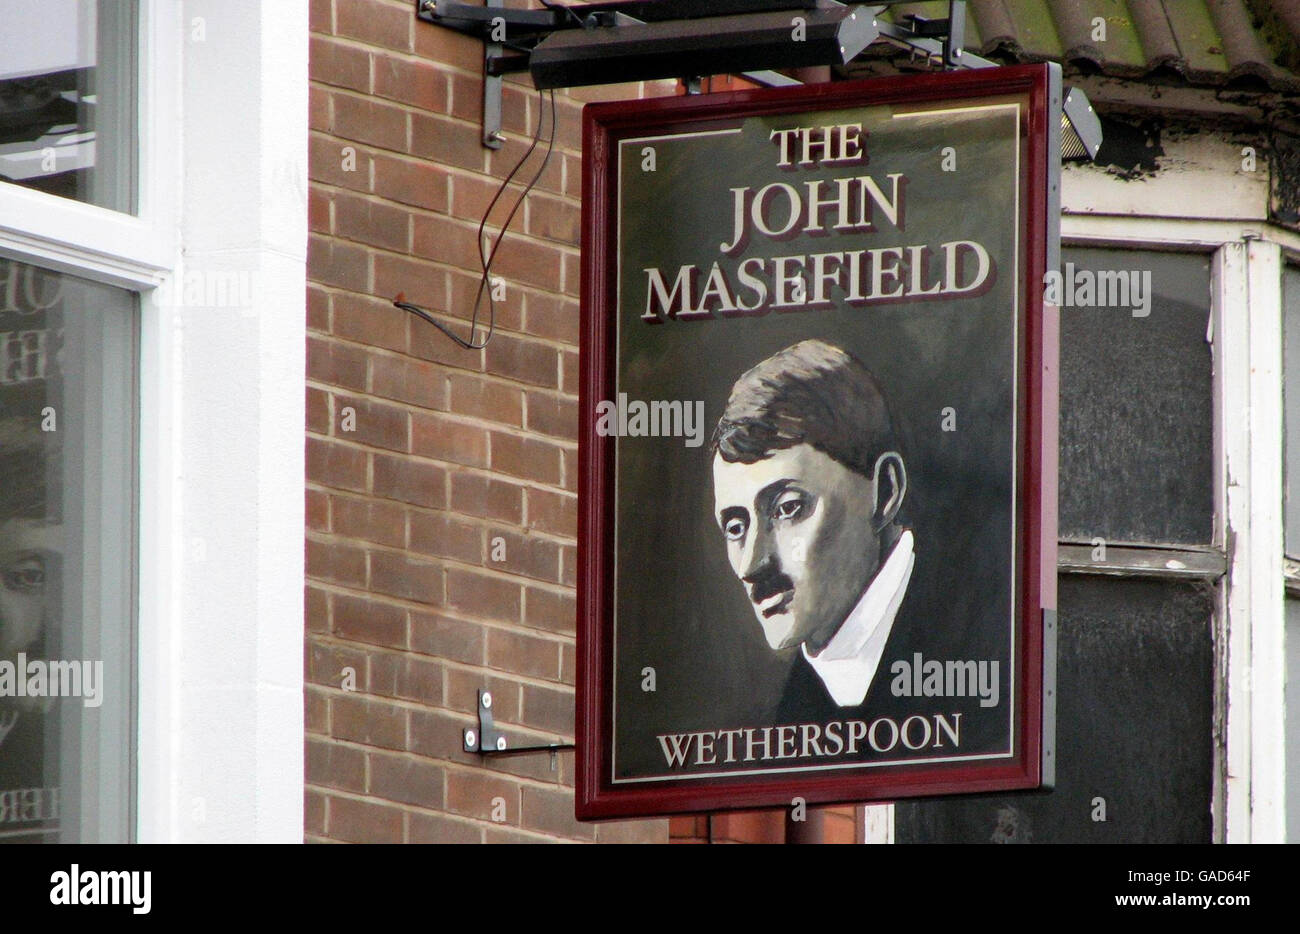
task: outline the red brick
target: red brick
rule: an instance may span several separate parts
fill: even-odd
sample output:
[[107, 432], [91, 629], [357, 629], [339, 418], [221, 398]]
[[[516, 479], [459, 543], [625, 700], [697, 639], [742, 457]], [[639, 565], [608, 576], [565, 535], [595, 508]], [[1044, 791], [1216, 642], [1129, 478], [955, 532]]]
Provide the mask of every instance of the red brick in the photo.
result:
[[516, 623], [520, 617], [520, 606], [521, 598], [519, 585], [510, 581], [455, 568], [448, 568], [446, 572], [447, 598], [448, 606], [478, 617]]
[[[493, 261], [493, 272], [511, 281], [522, 283], [553, 291], [561, 291], [561, 273], [564, 256], [558, 247], [508, 235]], [[576, 290], [578, 281], [575, 277], [571, 286]]]
[[421, 58], [464, 70], [477, 74], [481, 73], [483, 65], [483, 44], [478, 40], [451, 30], [416, 24], [415, 33], [415, 53]]
[[[578, 208], [569, 201], [539, 195], [532, 198], [528, 206], [528, 219], [527, 230], [530, 235], [560, 242], [574, 246], [578, 245], [580, 237], [580, 213]], [[565, 282], [571, 289], [577, 282], [569, 282]]]
[[307, 489], [305, 499], [306, 527], [315, 531], [330, 532], [329, 499], [325, 492], [320, 490]]
[[367, 354], [363, 349], [320, 338], [309, 336], [307, 344], [307, 379], [360, 392], [366, 391], [367, 365]]
[[308, 784], [362, 793], [365, 788], [365, 755], [362, 751], [334, 743], [307, 738], [306, 745], [305, 779]]
[[[503, 330], [518, 331], [522, 329], [522, 290], [502, 280], [498, 284], [498, 288], [505, 288], [504, 297], [495, 300], [488, 286], [480, 294], [481, 272], [472, 274], [459, 272], [453, 269], [448, 275], [449, 291], [449, 307], [462, 313], [466, 322], [474, 319], [474, 311], [477, 302], [480, 344], [487, 329], [491, 324], [493, 331], [492, 341], [497, 340], [497, 334]], [[475, 269], [479, 268], [476, 254]]]
[[333, 30], [333, 0], [310, 0], [309, 17], [309, 27], [311, 32], [316, 33], [331, 34]]
[[367, 143], [383, 148], [400, 152], [405, 150], [407, 145], [407, 113], [401, 107], [351, 95], [345, 92], [331, 92], [332, 118], [330, 129], [341, 138]]
[[504, 799], [505, 807], [505, 824], [517, 825], [519, 821], [520, 807], [519, 783], [480, 772], [468, 772], [449, 769], [446, 773], [446, 808], [449, 812], [461, 814], [491, 821], [496, 798]]
[[330, 428], [329, 394], [323, 390], [306, 387], [306, 427], [308, 431], [328, 435]]
[[[463, 751], [463, 729], [469, 727], [477, 728], [477, 720], [468, 716], [454, 716], [443, 711], [419, 709], [413, 709], [409, 711], [410, 739], [409, 751], [430, 757], [470, 765], [477, 768], [483, 768], [483, 758], [477, 754]], [[447, 669], [449, 676], [455, 669]]]
[[[370, 44], [400, 51], [411, 51], [411, 29], [415, 19], [412, 10], [373, 0], [336, 0], [336, 31], [338, 35], [351, 37]], [[421, 24], [420, 28], [431, 28]]]
[[527, 832], [515, 831], [506, 829], [501, 825], [491, 825], [484, 828], [484, 845], [554, 845], [563, 842], [553, 837]]
[[333, 597], [333, 631], [336, 636], [358, 642], [401, 648], [407, 647], [406, 614], [404, 609], [369, 597], [355, 596], [336, 593]]
[[515, 427], [521, 426], [523, 418], [523, 392], [517, 387], [464, 374], [452, 374], [449, 378], [449, 409], [455, 413], [494, 421]]
[[329, 631], [329, 596], [328, 592], [306, 584], [304, 588], [304, 609], [306, 628], [307, 632], [324, 633]]
[[307, 480], [325, 486], [364, 491], [366, 484], [367, 460], [365, 451], [333, 442], [309, 437], [306, 442]]
[[404, 253], [410, 251], [411, 241], [409, 213], [405, 208], [371, 198], [338, 192], [334, 198], [334, 218], [336, 234], [344, 238]]
[[307, 732], [321, 734], [328, 733], [329, 718], [328, 711], [329, 695], [323, 690], [307, 685], [305, 692], [305, 728]]
[[477, 474], [457, 471], [451, 475], [451, 508], [458, 512], [518, 524], [523, 520], [523, 487], [511, 483]]
[[401, 843], [403, 838], [403, 812], [396, 808], [373, 803], [338, 797], [330, 797], [328, 804], [328, 835], [334, 839], [357, 843]]
[[[516, 723], [519, 718], [519, 685], [514, 676], [499, 676], [476, 670], [471, 671], [463, 669], [448, 667], [445, 673], [445, 706], [449, 709], [477, 715], [478, 690], [487, 689], [491, 694], [493, 715], [496, 722]], [[555, 779], [553, 774], [547, 780]]]
[[306, 576], [319, 580], [328, 581], [358, 588], [365, 587], [366, 571], [365, 553], [361, 550], [333, 541], [327, 542], [308, 539], [306, 543]]
[[309, 129], [328, 132], [331, 128], [331, 108], [330, 91], [325, 87], [309, 86]]
[[449, 193], [448, 175], [442, 168], [423, 162], [381, 155], [375, 158], [375, 193], [387, 199], [422, 208], [444, 212], [448, 211]]
[[411, 154], [431, 160], [441, 165], [480, 171], [484, 169], [485, 157], [477, 126], [478, 118], [472, 124], [459, 122], [443, 116], [413, 113], [411, 117]]
[[567, 292], [575, 294], [579, 291], [581, 282], [580, 261], [578, 255], [573, 253], [565, 253], [562, 258], [563, 271], [562, 276], [562, 288]]
[[401, 352], [405, 350], [407, 338], [406, 321], [408, 313], [393, 306], [389, 300], [363, 295], [340, 293], [333, 298], [333, 334], [337, 337], [354, 341], [373, 347], [381, 347]]
[[426, 362], [397, 357], [374, 355], [372, 359], [372, 378], [371, 393], [425, 408], [443, 410], [447, 408], [447, 380], [442, 369]]
[[325, 832], [326, 797], [322, 793], [307, 788], [304, 799], [304, 831], [305, 835], [323, 836]]
[[466, 120], [476, 120], [481, 117], [483, 106], [483, 81], [475, 76], [452, 73], [450, 106], [449, 111], [451, 115]]
[[[364, 50], [319, 36], [312, 36], [310, 40], [309, 69], [311, 79], [330, 85], [348, 88], [365, 93], [370, 91], [370, 54]], [[344, 6], [348, 6], [348, 0], [344, 0]]]
[[576, 396], [579, 391], [581, 376], [579, 354], [575, 351], [565, 350], [562, 355], [562, 371], [561, 388], [564, 393]]
[[331, 193], [327, 190], [314, 185], [309, 188], [308, 195], [308, 227], [311, 232], [323, 234], [328, 234], [332, 232], [331, 208], [332, 204]]
[[467, 622], [444, 616], [412, 611], [409, 615], [410, 639], [411, 650], [427, 655], [479, 665], [484, 663], [484, 628], [481, 624]]
[[330, 307], [330, 294], [323, 289], [309, 284], [307, 290], [307, 321], [309, 329], [324, 332], [329, 331]]
[[367, 656], [365, 652], [357, 648], [337, 643], [312, 640], [307, 648], [305, 677], [308, 683], [335, 689], [344, 689], [344, 681], [349, 677], [345, 669], [352, 668], [353, 687], [364, 692], [368, 687], [367, 674]]
[[[506, 141], [500, 150], [489, 151], [488, 174], [503, 179], [515, 167], [531, 145], [531, 134], [526, 138], [521, 135], [508, 135]], [[562, 182], [562, 160], [559, 154], [553, 152], [534, 190], [544, 190], [557, 194], [561, 194]], [[544, 141], [518, 174], [525, 175], [530, 181], [543, 164]]]
[[532, 335], [577, 345], [579, 339], [580, 323], [580, 313], [578, 303], [570, 299], [536, 292], [528, 292], [525, 299], [525, 316], [523, 330]]
[[572, 736], [574, 721], [574, 694], [530, 684], [523, 684], [521, 688], [522, 697], [521, 722], [525, 725], [563, 736]]
[[503, 671], [551, 680], [558, 680], [560, 673], [560, 643], [555, 641], [506, 630], [489, 628], [487, 634], [487, 653], [489, 666]]
[[405, 512], [396, 505], [353, 498], [334, 496], [332, 500], [333, 529], [336, 534], [346, 537], [375, 542], [401, 548], [405, 543]]
[[556, 97], [556, 145], [570, 149], [577, 153], [581, 153], [582, 106], [573, 102]]
[[[414, 260], [409, 257], [378, 252], [375, 256], [374, 267], [375, 293], [382, 297], [376, 300], [391, 308], [392, 327], [401, 331], [400, 338], [394, 333], [383, 346], [399, 350], [406, 349], [408, 322], [422, 329], [433, 330], [427, 323], [414, 318], [410, 313], [394, 307], [391, 303], [400, 294], [409, 302], [434, 311], [446, 309], [446, 271], [428, 262]], [[428, 356], [418, 352], [413, 341], [410, 351], [420, 356]], [[446, 341], [445, 335], [437, 335], [439, 340]]]
[[[481, 219], [492, 205], [493, 211], [485, 232], [491, 235], [489, 247], [519, 196], [519, 191], [513, 188], [497, 196], [501, 189], [501, 180], [458, 171], [451, 178], [451, 210], [454, 216]], [[511, 222], [510, 231], [525, 234], [524, 211], [522, 205]]]
[[577, 496], [532, 488], [528, 488], [526, 492], [527, 499], [528, 527], [553, 534], [576, 538], [578, 510]]
[[390, 801], [414, 805], [431, 809], [441, 809], [444, 803], [443, 786], [443, 769], [433, 763], [379, 753], [369, 753], [369, 794]]
[[561, 583], [566, 586], [572, 587], [576, 586], [577, 568], [577, 547], [566, 545], [561, 547]]
[[564, 489], [576, 493], [578, 474], [578, 455], [576, 449], [565, 449], [561, 450], [563, 479], [562, 485]]
[[551, 443], [501, 432], [491, 432], [491, 466], [492, 470], [557, 486], [561, 479], [561, 450]]
[[561, 645], [561, 666], [560, 679], [563, 683], [573, 686], [576, 682], [577, 663], [576, 658], [576, 648], [573, 644], [566, 642]]
[[425, 215], [413, 216], [413, 237], [410, 251], [417, 257], [466, 268], [474, 268], [479, 265], [475, 225], [437, 214]]
[[488, 533], [487, 564], [495, 570], [505, 571], [549, 582], [559, 582], [559, 546], [556, 542], [536, 536], [518, 534], [509, 530], [489, 528]]
[[337, 738], [361, 744], [401, 750], [405, 747], [406, 728], [405, 711], [395, 707], [391, 703], [352, 696], [336, 696], [331, 699], [333, 735]]
[[471, 821], [461, 820], [446, 816], [417, 813], [410, 813], [408, 817], [409, 823], [409, 842], [413, 844], [477, 844], [482, 842], [482, 832], [479, 825]]
[[575, 803], [572, 789], [544, 788], [525, 785], [522, 789], [521, 823], [526, 828], [554, 835], [589, 840], [595, 840], [596, 825], [579, 823], [575, 817]]
[[416, 455], [472, 466], [486, 466], [488, 462], [487, 445], [487, 432], [482, 428], [440, 416], [412, 413], [412, 450]]
[[423, 61], [414, 62], [389, 56], [376, 57], [374, 93], [378, 96], [402, 102], [435, 113], [445, 113], [448, 97], [448, 74]]
[[578, 415], [577, 400], [541, 392], [527, 392], [527, 415], [526, 428], [533, 432], [558, 437], [576, 442], [578, 430]]
[[436, 662], [387, 652], [372, 652], [370, 658], [369, 681], [369, 693], [423, 703], [432, 706], [442, 705], [442, 666]]
[[336, 436], [352, 442], [402, 452], [409, 451], [409, 414], [407, 410], [393, 405], [360, 397], [340, 396], [335, 397], [334, 415]]
[[566, 197], [581, 203], [583, 178], [582, 163], [580, 156], [564, 154], [561, 157], [563, 168], [563, 183], [561, 193]]
[[574, 634], [576, 626], [576, 600], [571, 594], [554, 592], [535, 587], [527, 587], [524, 621], [528, 626], [558, 633]]
[[442, 568], [437, 564], [413, 559], [403, 555], [381, 552], [372, 552], [370, 561], [371, 577], [370, 587], [374, 591], [425, 604], [441, 605], [443, 597]]
[[365, 249], [356, 245], [343, 243], [318, 236], [309, 236], [308, 275], [311, 280], [327, 285], [363, 292], [367, 290], [369, 277], [369, 256]]
[[412, 512], [410, 516], [410, 533], [409, 550], [437, 557], [451, 558], [473, 564], [481, 564], [483, 560], [483, 529], [440, 514]]
[[446, 472], [443, 468], [423, 461], [399, 458], [376, 453], [374, 457], [373, 476], [373, 491], [375, 495], [415, 505], [430, 507], [442, 507], [446, 500]]
[[[414, 356], [433, 362], [471, 371], [483, 371], [483, 350], [476, 348], [470, 349], [459, 346], [447, 335], [427, 322], [412, 317], [410, 321], [410, 353]], [[468, 342], [470, 319], [468, 315], [463, 317], [457, 312], [453, 314], [440, 313], [436, 315], [444, 327]], [[473, 338], [481, 343], [484, 335], [483, 319], [480, 315], [480, 324]]]
[[559, 353], [556, 348], [536, 341], [513, 338], [503, 334], [496, 334], [486, 347], [487, 369], [493, 374], [544, 387], [557, 387], [559, 378]]
[[370, 188], [369, 155], [367, 150], [320, 133], [312, 133], [309, 137], [309, 180], [367, 193]]

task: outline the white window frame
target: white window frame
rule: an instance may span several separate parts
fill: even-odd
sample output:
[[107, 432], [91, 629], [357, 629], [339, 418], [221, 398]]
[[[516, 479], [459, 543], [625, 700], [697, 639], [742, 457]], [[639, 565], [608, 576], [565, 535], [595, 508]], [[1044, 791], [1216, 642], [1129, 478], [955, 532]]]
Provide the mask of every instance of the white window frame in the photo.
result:
[[[140, 314], [137, 554], [135, 839], [141, 842], [220, 841], [299, 842], [303, 839], [303, 541], [307, 126], [307, 5], [240, 0], [184, 5], [171, 0], [139, 0], [137, 213], [131, 215], [0, 183], [0, 255], [135, 291]], [[191, 275], [220, 268], [223, 262], [255, 273], [257, 288], [241, 316], [256, 325], [211, 335], [211, 310], [184, 307], [182, 285]], [[258, 468], [239, 497], [230, 500], [228, 475], [210, 454], [214, 434], [255, 455]], [[205, 538], [240, 549], [240, 580], [230, 580], [226, 565], [194, 545]], [[208, 47], [194, 48], [199, 16]]]

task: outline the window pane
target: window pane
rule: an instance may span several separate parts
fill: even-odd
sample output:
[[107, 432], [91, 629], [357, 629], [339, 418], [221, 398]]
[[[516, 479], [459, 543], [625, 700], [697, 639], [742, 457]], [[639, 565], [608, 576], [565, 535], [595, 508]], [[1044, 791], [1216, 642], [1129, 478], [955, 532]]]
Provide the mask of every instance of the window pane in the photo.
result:
[[1211, 842], [1211, 810], [1213, 719], [1212, 591], [1185, 584], [1063, 576], [1060, 581], [1059, 602], [1057, 786], [1053, 792], [948, 799], [896, 805], [896, 839], [900, 842]]
[[132, 0], [0, 0], [0, 19], [6, 39], [0, 46], [0, 180], [122, 212], [135, 212], [136, 136], [136, 3]]
[[[1065, 299], [1073, 292], [1077, 300], [1062, 308], [1059, 520], [1062, 539], [1208, 545], [1213, 533], [1213, 429], [1211, 349], [1206, 339], [1210, 299], [1209, 259], [1205, 256], [1139, 251], [1069, 249], [1064, 251], [1063, 272], [1074, 272], [1075, 288], [1062, 290]], [[1130, 285], [1137, 284], [1120, 307], [1096, 305], [1102, 272], [1123, 272]], [[1092, 276], [1091, 295], [1083, 287]], [[1135, 295], [1150, 303], [1142, 308]]]
[[1285, 552], [1293, 556], [1300, 555], [1300, 267], [1289, 265], [1284, 267], [1283, 280], [1285, 428]]
[[124, 842], [129, 839], [132, 802], [132, 663], [136, 340], [134, 296], [130, 292], [0, 258], [0, 840], [63, 842]]

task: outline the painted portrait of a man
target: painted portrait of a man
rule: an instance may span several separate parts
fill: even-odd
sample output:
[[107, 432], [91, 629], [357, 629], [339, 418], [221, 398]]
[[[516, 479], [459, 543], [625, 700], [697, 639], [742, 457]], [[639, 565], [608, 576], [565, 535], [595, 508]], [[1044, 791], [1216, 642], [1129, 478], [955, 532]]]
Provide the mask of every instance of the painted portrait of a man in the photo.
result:
[[889, 408], [879, 383], [861, 362], [840, 348], [820, 340], [805, 340], [779, 351], [747, 371], [735, 382], [713, 437], [711, 461], [716, 521], [724, 539], [731, 568], [741, 583], [768, 644], [774, 651], [796, 647], [835, 707], [862, 705], [872, 685], [912, 576], [916, 547], [913, 532], [900, 523], [900, 512], [908, 493], [907, 467], [894, 434]]

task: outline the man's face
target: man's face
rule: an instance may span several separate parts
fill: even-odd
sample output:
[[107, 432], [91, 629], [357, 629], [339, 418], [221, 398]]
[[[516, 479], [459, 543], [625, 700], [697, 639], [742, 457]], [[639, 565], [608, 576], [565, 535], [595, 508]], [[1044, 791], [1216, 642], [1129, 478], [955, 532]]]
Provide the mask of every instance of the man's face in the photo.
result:
[[715, 517], [726, 539], [731, 567], [742, 581], [771, 648], [784, 649], [806, 642], [810, 652], [819, 652], [832, 637], [877, 572], [880, 556], [879, 537], [872, 527], [874, 481], [850, 469], [808, 444], [799, 444], [751, 464], [727, 462], [716, 454], [713, 461]]
[[18, 519], [0, 522], [0, 660], [15, 660], [18, 653], [28, 650], [40, 640], [55, 606], [57, 586], [55, 561], [58, 553], [60, 527], [33, 520]]

